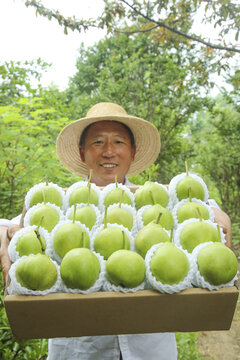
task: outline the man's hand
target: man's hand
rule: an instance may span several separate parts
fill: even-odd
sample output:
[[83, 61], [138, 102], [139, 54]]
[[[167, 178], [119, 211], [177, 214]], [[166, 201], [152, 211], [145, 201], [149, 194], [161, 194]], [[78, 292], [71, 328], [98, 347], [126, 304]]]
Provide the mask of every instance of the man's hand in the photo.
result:
[[16, 231], [20, 230], [20, 227], [17, 225], [13, 225], [9, 227], [1, 226], [0, 229], [0, 260], [2, 269], [3, 277], [3, 284], [4, 288], [6, 287], [6, 283], [8, 274], [11, 264], [11, 262], [8, 254], [8, 250], [9, 240], [12, 238]]
[[232, 238], [231, 225], [231, 221], [229, 217], [226, 213], [221, 210], [217, 208], [212, 208], [213, 212], [214, 210], [215, 222], [222, 228], [224, 235], [225, 233], [226, 245], [230, 248], [232, 248]]

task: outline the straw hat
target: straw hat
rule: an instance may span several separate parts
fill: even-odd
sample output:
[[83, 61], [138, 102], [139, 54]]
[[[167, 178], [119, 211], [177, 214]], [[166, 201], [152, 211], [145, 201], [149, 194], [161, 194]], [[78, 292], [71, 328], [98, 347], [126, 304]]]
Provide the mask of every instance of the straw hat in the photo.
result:
[[95, 105], [89, 110], [86, 116], [69, 124], [63, 128], [58, 137], [57, 140], [56, 148], [59, 159], [68, 170], [78, 176], [83, 177], [87, 176], [89, 172], [85, 164], [81, 160], [79, 150], [79, 143], [82, 132], [87, 126], [96, 122], [106, 120], [113, 121], [117, 121], [126, 125], [130, 128], [134, 136], [136, 148], [136, 153], [134, 161], [131, 164], [127, 176], [132, 176], [142, 172], [154, 163], [160, 151], [160, 137], [157, 128], [149, 122], [137, 117], [129, 115], [126, 112], [121, 106], [113, 103], [103, 102]]

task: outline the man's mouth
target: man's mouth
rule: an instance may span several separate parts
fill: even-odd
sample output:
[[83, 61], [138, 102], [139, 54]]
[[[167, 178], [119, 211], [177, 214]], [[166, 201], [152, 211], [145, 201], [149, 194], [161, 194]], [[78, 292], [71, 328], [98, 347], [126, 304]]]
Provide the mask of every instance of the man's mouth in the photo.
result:
[[100, 166], [106, 168], [113, 168], [117, 166], [117, 164], [103, 163], [105, 164], [101, 164]]

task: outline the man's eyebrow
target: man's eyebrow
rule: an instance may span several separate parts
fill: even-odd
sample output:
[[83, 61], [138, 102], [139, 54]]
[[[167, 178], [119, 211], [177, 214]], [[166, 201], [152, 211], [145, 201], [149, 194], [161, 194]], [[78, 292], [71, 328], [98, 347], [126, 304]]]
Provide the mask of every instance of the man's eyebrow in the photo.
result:
[[[98, 134], [91, 135], [90, 138], [92, 138], [92, 139], [105, 136], [105, 134], [103, 133], [96, 133]], [[125, 138], [129, 138], [128, 137], [127, 135], [122, 135], [117, 133], [112, 135], [115, 137]]]

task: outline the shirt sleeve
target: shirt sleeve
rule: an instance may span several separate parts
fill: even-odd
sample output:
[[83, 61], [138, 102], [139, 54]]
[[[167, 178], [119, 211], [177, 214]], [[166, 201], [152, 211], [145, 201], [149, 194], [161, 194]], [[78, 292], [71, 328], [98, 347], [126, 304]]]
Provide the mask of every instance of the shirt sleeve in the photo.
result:
[[17, 216], [10, 220], [6, 219], [0, 219], [0, 226], [8, 226], [8, 227], [12, 225], [20, 225], [21, 215], [21, 214]]
[[213, 199], [209, 199], [208, 202], [209, 206], [212, 207], [216, 208], [220, 210], [220, 208], [216, 201]]

